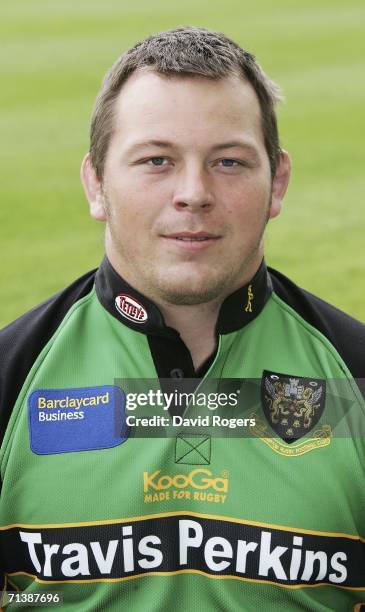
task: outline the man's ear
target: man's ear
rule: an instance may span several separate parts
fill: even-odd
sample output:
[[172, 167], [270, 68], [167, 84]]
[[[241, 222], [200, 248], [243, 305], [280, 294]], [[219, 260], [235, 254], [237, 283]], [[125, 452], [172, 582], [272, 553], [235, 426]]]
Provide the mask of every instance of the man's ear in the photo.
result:
[[269, 218], [273, 218], [280, 214], [281, 208], [281, 203], [287, 190], [291, 172], [291, 163], [290, 158], [287, 152], [281, 149], [279, 160], [277, 166], [275, 175], [273, 179], [272, 186], [271, 204], [269, 214]]
[[98, 178], [94, 169], [91, 163], [90, 153], [87, 153], [82, 162], [80, 174], [85, 193], [89, 203], [90, 215], [95, 219], [99, 221], [106, 221], [106, 216], [101, 182]]

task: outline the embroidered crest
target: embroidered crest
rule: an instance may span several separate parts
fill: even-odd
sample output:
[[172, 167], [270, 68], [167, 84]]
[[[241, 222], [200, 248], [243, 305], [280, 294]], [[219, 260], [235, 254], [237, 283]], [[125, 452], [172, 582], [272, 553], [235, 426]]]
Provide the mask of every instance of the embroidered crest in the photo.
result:
[[264, 371], [262, 379], [261, 390], [263, 410], [268, 421], [274, 431], [287, 443], [291, 443], [304, 436], [316, 426], [324, 410], [326, 390], [324, 380], [307, 378]]

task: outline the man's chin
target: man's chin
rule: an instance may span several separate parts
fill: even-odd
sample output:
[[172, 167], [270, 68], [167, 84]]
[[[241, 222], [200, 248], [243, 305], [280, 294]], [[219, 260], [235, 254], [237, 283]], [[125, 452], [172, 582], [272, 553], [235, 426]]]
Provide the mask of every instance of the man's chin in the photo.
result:
[[222, 295], [222, 283], [215, 283], [208, 286], [205, 281], [196, 286], [195, 286], [188, 282], [174, 285], [168, 284], [164, 285], [163, 282], [154, 289], [158, 291], [160, 299], [170, 304], [177, 305], [197, 305], [207, 303], [219, 299]]

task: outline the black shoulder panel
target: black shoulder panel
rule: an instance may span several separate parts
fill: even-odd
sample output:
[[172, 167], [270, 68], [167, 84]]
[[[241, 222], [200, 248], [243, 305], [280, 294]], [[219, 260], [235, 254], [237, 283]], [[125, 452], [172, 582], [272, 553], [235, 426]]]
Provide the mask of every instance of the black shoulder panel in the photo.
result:
[[359, 379], [365, 379], [365, 325], [349, 316], [340, 310], [308, 292], [300, 288], [283, 275], [275, 270], [268, 268], [273, 284], [274, 292], [286, 303], [290, 306], [307, 322], [323, 334], [332, 344], [348, 367], [354, 378]]
[[42, 350], [59, 326], [72, 305], [90, 292], [94, 283], [95, 270], [86, 274], [77, 280], [68, 287], [50, 298], [46, 301], [28, 312], [0, 331], [0, 444], [1, 444], [12, 410], [26, 378], [35, 361]]

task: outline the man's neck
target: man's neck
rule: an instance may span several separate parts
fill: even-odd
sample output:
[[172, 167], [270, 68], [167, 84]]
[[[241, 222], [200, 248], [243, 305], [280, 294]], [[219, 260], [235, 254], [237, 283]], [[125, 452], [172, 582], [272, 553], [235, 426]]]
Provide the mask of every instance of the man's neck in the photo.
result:
[[[207, 303], [190, 305], [171, 304], [146, 291], [124, 273], [118, 257], [114, 254], [113, 249], [107, 249], [107, 255], [112, 266], [129, 284], [152, 300], [160, 310], [164, 318], [166, 325], [176, 330], [180, 335], [191, 355], [195, 370], [199, 369], [215, 350], [217, 346], [216, 324], [221, 306], [228, 295], [222, 295], [218, 298]], [[230, 293], [242, 286], [252, 278], [260, 265], [262, 254], [258, 253], [256, 260], [252, 262], [250, 267], [246, 272], [246, 278], [237, 286], [232, 287]]]

